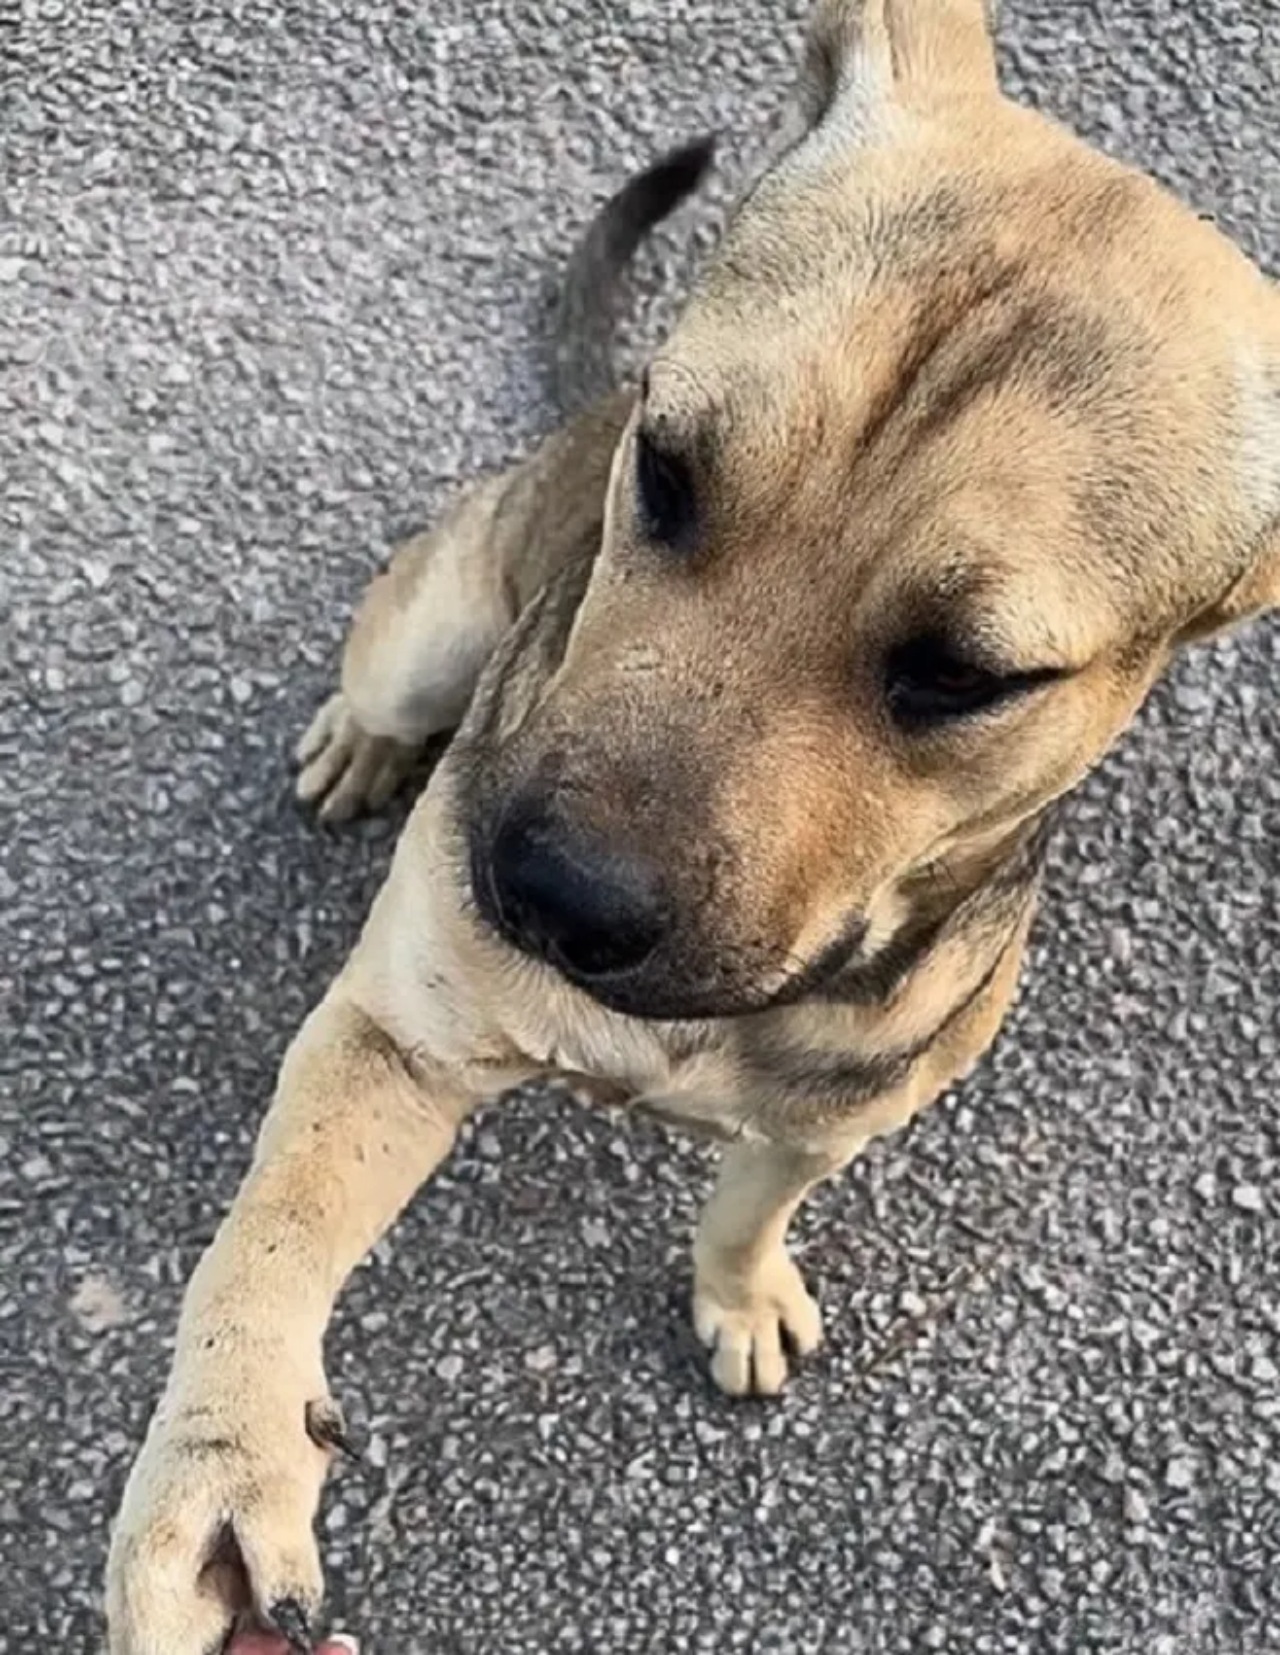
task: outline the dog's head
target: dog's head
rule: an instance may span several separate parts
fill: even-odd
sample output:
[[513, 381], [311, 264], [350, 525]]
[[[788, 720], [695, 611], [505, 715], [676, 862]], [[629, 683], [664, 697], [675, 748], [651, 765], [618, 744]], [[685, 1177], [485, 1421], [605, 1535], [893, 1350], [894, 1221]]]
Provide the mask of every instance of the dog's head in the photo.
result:
[[506, 930], [609, 1006], [638, 1015], [678, 1018], [740, 1013], [859, 974], [912, 925], [941, 889], [962, 890], [993, 865], [1047, 804], [1079, 780], [1123, 728], [1176, 648], [1280, 599], [1280, 297], [1231, 245], [1153, 184], [1000, 96], [982, 0], [826, 0], [811, 31], [806, 131], [748, 197], [674, 334], [652, 363], [614, 463], [601, 551], [560, 665], [497, 761], [502, 784], [481, 854], [483, 887]]

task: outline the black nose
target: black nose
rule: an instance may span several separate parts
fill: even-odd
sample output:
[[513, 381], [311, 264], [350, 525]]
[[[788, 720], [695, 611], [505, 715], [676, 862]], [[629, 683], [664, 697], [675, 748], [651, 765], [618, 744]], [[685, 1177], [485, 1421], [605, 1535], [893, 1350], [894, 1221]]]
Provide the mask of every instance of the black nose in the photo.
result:
[[515, 942], [585, 980], [613, 975], [637, 967], [652, 954], [664, 934], [664, 905], [655, 868], [639, 859], [594, 847], [544, 818], [512, 814], [499, 830], [488, 860], [489, 889], [499, 925]]

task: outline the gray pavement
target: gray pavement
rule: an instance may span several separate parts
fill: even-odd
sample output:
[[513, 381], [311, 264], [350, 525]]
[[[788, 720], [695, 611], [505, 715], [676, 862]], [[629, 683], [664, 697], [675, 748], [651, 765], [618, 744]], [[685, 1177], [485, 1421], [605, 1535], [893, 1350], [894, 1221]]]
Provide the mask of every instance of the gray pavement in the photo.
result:
[[[393, 537], [427, 517], [458, 478], [513, 453], [547, 421], [536, 358], [549, 277], [598, 196], [671, 138], [724, 125], [734, 174], [781, 92], [796, 36], [797, 0], [428, 0], [406, 3], [30, 0], [10, 50], [0, 116], [0, 979], [4, 989], [0, 1161], [0, 1648], [78, 1653], [96, 1648], [105, 1520], [162, 1377], [182, 1280], [234, 1187], [286, 1039], [342, 957], [389, 856], [393, 824], [322, 833], [291, 806], [286, 749], [328, 682], [350, 601]], [[658, 1650], [1246, 1655], [1280, 1648], [1280, 1110], [1277, 1081], [1280, 626], [1266, 623], [1183, 664], [1079, 802], [1058, 850], [1026, 995], [997, 1052], [970, 1084], [816, 1200], [802, 1225], [804, 1258], [829, 1315], [831, 1343], [778, 1408], [730, 1407], [711, 1394], [683, 1324], [687, 1237], [708, 1162], [655, 1129], [533, 1098], [489, 1114], [351, 1287], [331, 1339], [332, 1378], [373, 1426], [370, 1458], [331, 1484], [322, 1526], [336, 1605], [378, 1653]], [[1280, 25], [1274, 1], [1013, 0], [1004, 27], [1009, 84], [1160, 175], [1274, 269], [1280, 264]], [[644, 262], [652, 338], [715, 211], [697, 207]]]

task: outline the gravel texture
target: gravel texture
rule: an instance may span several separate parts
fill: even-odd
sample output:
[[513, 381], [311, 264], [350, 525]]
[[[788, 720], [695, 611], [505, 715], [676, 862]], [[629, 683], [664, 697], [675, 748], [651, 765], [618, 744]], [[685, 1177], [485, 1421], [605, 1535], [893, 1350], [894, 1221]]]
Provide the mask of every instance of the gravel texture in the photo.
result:
[[[96, 1649], [105, 1522], [162, 1377], [182, 1281], [234, 1188], [285, 1041], [342, 957], [388, 858], [394, 823], [321, 833], [291, 805], [286, 750], [330, 679], [349, 604], [391, 539], [435, 510], [455, 480], [517, 451], [546, 421], [537, 351], [550, 276], [598, 196], [670, 139], [724, 125], [733, 180], [788, 81], [797, 0], [361, 0], [34, 0], [0, 15], [7, 81], [0, 104], [0, 758], [3, 762], [0, 1335], [6, 1449], [0, 1465], [0, 1645], [80, 1654]], [[322, 1522], [336, 1608], [378, 1654], [608, 1650], [1260, 1655], [1280, 1639], [1280, 1130], [1276, 1114], [1280, 627], [1264, 623], [1184, 663], [1081, 799], [1059, 847], [1027, 992], [997, 1053], [965, 1088], [814, 1201], [800, 1232], [832, 1338], [780, 1407], [731, 1407], [711, 1394], [683, 1325], [688, 1233], [709, 1163], [656, 1130], [536, 1097], [490, 1113], [351, 1287], [331, 1339], [331, 1375], [373, 1430], [369, 1459], [332, 1482]], [[1280, 260], [1280, 39], [1274, 1], [1013, 0], [1003, 27], [1009, 84], [1160, 175], [1275, 269]], [[689, 209], [643, 266], [651, 338], [715, 214]]]

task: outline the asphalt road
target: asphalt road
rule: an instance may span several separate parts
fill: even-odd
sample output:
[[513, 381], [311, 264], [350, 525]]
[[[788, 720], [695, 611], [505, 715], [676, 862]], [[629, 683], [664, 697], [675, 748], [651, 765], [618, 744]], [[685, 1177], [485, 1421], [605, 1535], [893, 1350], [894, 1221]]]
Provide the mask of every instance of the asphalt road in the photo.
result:
[[[537, 355], [549, 276], [598, 196], [670, 139], [723, 125], [734, 173], [781, 93], [796, 36], [797, 0], [423, 0], [422, 4], [32, 0], [11, 35], [0, 127], [0, 955], [4, 1027], [0, 1215], [0, 1646], [73, 1655], [96, 1648], [105, 1521], [162, 1378], [182, 1280], [234, 1188], [285, 1041], [342, 957], [390, 853], [392, 824], [325, 834], [292, 807], [286, 750], [330, 678], [347, 608], [390, 540], [435, 510], [454, 481], [519, 449], [546, 421]], [[780, 1407], [732, 1408], [710, 1393], [683, 1323], [688, 1234], [708, 1162], [656, 1130], [536, 1098], [490, 1113], [347, 1293], [331, 1342], [331, 1375], [374, 1430], [369, 1460], [331, 1485], [322, 1525], [336, 1604], [377, 1653], [572, 1651], [1122, 1652], [1143, 1655], [1275, 1652], [1280, 1635], [1280, 1116], [1277, 1080], [1280, 627], [1264, 624], [1183, 664], [1080, 801], [1059, 846], [1026, 996], [996, 1054], [964, 1089], [814, 1202], [801, 1230], [832, 1338]], [[1004, 26], [1008, 84], [1158, 173], [1275, 269], [1280, 262], [1280, 32], [1274, 0], [1013, 2]], [[651, 338], [715, 212], [696, 208], [646, 262]]]

